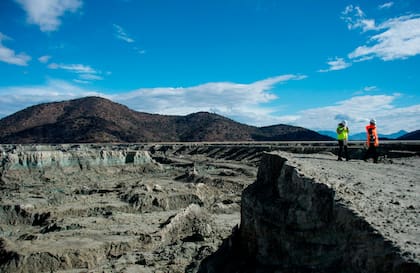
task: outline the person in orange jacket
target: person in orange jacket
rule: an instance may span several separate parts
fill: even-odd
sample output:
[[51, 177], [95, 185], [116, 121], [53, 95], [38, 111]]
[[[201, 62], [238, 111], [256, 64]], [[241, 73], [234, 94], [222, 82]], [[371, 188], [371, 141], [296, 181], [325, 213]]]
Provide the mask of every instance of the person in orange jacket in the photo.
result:
[[367, 159], [372, 157], [375, 163], [379, 162], [378, 161], [378, 154], [376, 149], [379, 145], [379, 141], [376, 128], [376, 120], [374, 119], [370, 119], [370, 124], [366, 126], [367, 138], [366, 143], [368, 147], [368, 149], [364, 156], [364, 161], [367, 161]]

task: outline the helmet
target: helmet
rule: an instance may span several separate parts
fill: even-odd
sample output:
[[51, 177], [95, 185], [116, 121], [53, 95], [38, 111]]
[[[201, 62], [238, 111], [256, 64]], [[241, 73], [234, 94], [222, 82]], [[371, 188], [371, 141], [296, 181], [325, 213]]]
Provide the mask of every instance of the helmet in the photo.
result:
[[370, 121], [371, 124], [376, 124], [376, 119], [372, 118]]
[[340, 123], [343, 124], [345, 126], [347, 126], [347, 122], [348, 121], [344, 120]]

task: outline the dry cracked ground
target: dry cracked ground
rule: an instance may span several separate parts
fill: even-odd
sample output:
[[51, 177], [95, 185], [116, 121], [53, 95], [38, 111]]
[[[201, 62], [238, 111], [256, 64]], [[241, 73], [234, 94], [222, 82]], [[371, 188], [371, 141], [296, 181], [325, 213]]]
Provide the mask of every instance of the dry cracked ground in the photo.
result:
[[[203, 259], [214, 253], [231, 233], [233, 228], [240, 223], [241, 194], [244, 188], [255, 181], [262, 152], [285, 148], [266, 145], [207, 145], [203, 144], [139, 145], [89, 145], [26, 146], [3, 145], [0, 150], [0, 272], [59, 272], [63, 273], [104, 272], [197, 272]], [[399, 170], [398, 165], [417, 168], [420, 160], [396, 161], [392, 169]], [[407, 181], [418, 194], [418, 171], [413, 171], [412, 181]], [[376, 164], [359, 161], [350, 161], [353, 167]], [[324, 146], [322, 159], [335, 157]], [[327, 174], [318, 171], [315, 163], [313, 170], [321, 181]], [[418, 212], [419, 207], [408, 204], [405, 209], [409, 212]], [[298, 152], [308, 152], [299, 146]], [[350, 180], [350, 173], [342, 176]], [[343, 192], [348, 188], [341, 184]], [[418, 224], [418, 217], [413, 217], [414, 221]], [[363, 209], [369, 211], [368, 203]], [[308, 149], [313, 152], [313, 144]], [[383, 164], [393, 162], [385, 160]]]
[[[234, 155], [235, 151], [224, 150], [200, 151], [196, 148], [172, 147], [152, 146], [146, 153], [119, 151], [106, 151], [100, 148], [84, 150], [79, 147], [57, 147], [61, 155], [43, 152], [52, 148], [28, 148], [30, 152], [14, 148], [4, 149], [0, 214], [0, 272], [196, 272], [200, 261], [218, 248], [224, 238], [228, 237], [232, 228], [240, 221], [240, 194], [244, 188], [255, 180], [257, 170], [255, 152]], [[138, 160], [138, 164], [113, 164], [108, 161], [117, 161], [122, 157], [125, 162]], [[16, 164], [6, 157], [6, 152], [15, 155]], [[71, 164], [65, 154], [71, 152], [75, 155], [69, 160], [78, 161]], [[103, 164], [97, 162], [96, 154], [100, 154]], [[225, 159], [231, 156], [242, 161]], [[56, 166], [44, 166], [47, 162], [54, 165], [55, 160]]]

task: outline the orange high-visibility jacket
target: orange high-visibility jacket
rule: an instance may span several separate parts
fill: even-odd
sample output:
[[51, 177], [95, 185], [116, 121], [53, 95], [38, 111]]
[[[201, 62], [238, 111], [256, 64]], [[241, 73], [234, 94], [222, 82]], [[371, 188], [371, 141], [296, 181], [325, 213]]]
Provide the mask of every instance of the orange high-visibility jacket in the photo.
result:
[[369, 145], [374, 144], [374, 146], [378, 146], [379, 145], [378, 134], [377, 136], [376, 126], [371, 124], [367, 126], [366, 125], [367, 138], [367, 142], [366, 140], [367, 145]]

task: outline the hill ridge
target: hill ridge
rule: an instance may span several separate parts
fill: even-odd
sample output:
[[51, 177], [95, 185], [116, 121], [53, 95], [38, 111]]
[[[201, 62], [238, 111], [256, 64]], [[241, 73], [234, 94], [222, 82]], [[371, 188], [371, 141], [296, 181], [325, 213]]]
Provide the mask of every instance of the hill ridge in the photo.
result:
[[96, 142], [100, 143], [111, 142], [163, 142], [180, 141], [184, 142], [197, 141], [256, 141], [269, 140], [273, 141], [288, 140], [333, 140], [328, 137], [304, 128], [281, 124], [262, 127], [257, 127], [240, 123], [218, 114], [202, 111], [182, 116], [152, 114], [133, 110], [126, 106], [101, 97], [93, 96], [57, 102], [43, 103], [26, 108], [0, 120], [0, 143], [81, 143]]

